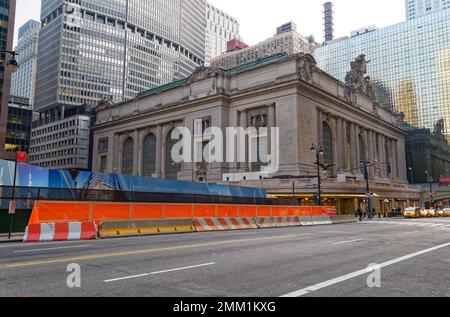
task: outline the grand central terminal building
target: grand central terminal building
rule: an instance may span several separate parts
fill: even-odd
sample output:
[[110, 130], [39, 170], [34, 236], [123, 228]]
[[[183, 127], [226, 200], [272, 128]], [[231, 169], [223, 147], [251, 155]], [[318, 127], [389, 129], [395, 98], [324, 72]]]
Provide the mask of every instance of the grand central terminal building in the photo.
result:
[[[314, 58], [307, 54], [290, 55], [278, 54], [229, 69], [200, 67], [188, 78], [146, 91], [133, 100], [118, 104], [100, 103], [97, 108], [97, 116], [94, 131], [93, 166], [94, 172], [101, 172], [217, 183], [221, 182], [247, 186], [265, 187], [272, 196], [294, 198], [304, 205], [313, 204], [318, 185], [317, 151], [320, 153], [320, 173], [323, 204], [337, 206], [340, 213], [353, 213], [355, 206], [364, 207], [367, 201], [364, 161], [366, 163], [371, 195], [374, 208], [382, 210], [419, 204], [421, 191], [408, 185], [405, 152], [405, 131], [401, 129], [404, 115], [381, 106], [376, 101], [370, 78], [365, 77], [367, 64], [362, 54], [350, 65], [345, 84], [317, 68]], [[176, 163], [170, 152], [177, 141], [170, 138], [175, 127], [187, 127], [194, 135], [199, 123], [201, 128], [218, 127], [224, 131], [229, 127], [279, 128], [279, 169], [273, 173], [265, 173], [263, 164], [249, 160], [256, 150], [271, 149], [272, 139], [270, 135], [258, 136], [255, 147], [250, 146], [241, 154], [248, 162]], [[224, 153], [230, 150], [224, 147]]]

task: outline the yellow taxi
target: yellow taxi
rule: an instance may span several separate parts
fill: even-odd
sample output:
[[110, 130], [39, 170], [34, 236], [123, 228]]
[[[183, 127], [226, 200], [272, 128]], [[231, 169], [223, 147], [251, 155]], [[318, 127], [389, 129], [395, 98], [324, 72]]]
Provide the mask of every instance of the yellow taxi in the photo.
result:
[[450, 217], [450, 208], [444, 208], [443, 213], [444, 211], [444, 217]]
[[421, 210], [420, 208], [410, 207], [411, 208], [407, 208], [404, 212], [404, 218], [420, 218], [421, 216]]

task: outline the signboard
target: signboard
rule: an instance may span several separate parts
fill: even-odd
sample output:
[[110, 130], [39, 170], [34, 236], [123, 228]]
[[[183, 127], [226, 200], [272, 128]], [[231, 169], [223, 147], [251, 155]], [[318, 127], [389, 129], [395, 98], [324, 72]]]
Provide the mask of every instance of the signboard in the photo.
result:
[[14, 201], [10, 201], [9, 210], [9, 214], [11, 215], [16, 214], [16, 202]]
[[19, 162], [26, 163], [27, 155], [27, 153], [25, 152], [17, 152], [17, 156], [16, 158], [17, 162]]
[[338, 174], [337, 178], [337, 182], [340, 183], [346, 183], [347, 178], [346, 180], [346, 174]]

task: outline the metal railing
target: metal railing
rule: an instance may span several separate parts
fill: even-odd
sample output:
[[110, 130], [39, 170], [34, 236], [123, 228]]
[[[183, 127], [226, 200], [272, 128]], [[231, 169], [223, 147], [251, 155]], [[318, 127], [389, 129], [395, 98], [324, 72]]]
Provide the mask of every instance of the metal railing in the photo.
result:
[[[16, 187], [15, 192], [14, 199], [18, 201], [23, 200], [28, 202], [37, 200], [46, 201], [75, 201], [84, 202], [88, 201], [101, 202], [124, 202], [147, 203], [187, 203], [220, 204], [259, 205], [292, 205], [292, 201], [288, 199], [274, 199], [251, 197], [243, 197], [221, 196], [171, 193], [160, 193], [121, 191], [114, 190], [80, 189], [54, 188], [26, 187]], [[0, 200], [11, 200], [13, 190], [13, 186], [0, 186]]]

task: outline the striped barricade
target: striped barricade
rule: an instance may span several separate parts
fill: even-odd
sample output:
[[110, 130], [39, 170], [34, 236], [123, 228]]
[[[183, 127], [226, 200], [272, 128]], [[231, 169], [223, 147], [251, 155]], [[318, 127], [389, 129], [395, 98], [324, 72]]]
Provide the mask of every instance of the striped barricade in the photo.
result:
[[299, 217], [263, 217], [261, 218], [256, 218], [256, 223], [259, 229], [260, 228], [273, 228], [286, 227], [290, 227], [301, 226], [300, 222]]
[[30, 224], [26, 229], [23, 241], [26, 242], [40, 242], [59, 241], [82, 240], [89, 240], [97, 238], [97, 225], [93, 222], [70, 222], [68, 223], [50, 223]]
[[234, 230], [239, 230], [258, 229], [257, 225], [252, 218], [195, 218], [195, 225], [197, 232], [219, 231]]

